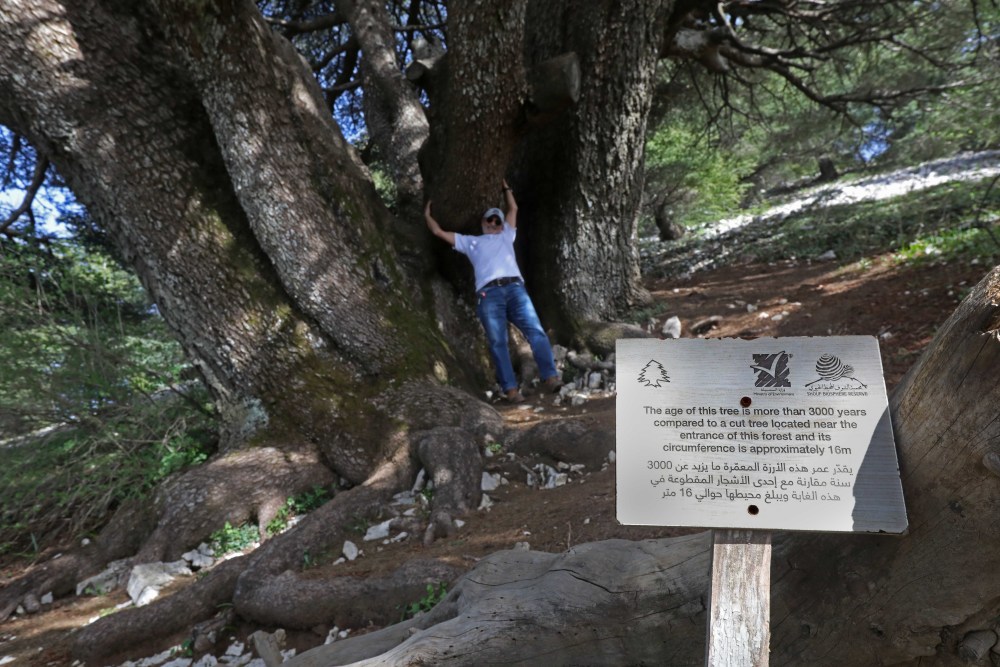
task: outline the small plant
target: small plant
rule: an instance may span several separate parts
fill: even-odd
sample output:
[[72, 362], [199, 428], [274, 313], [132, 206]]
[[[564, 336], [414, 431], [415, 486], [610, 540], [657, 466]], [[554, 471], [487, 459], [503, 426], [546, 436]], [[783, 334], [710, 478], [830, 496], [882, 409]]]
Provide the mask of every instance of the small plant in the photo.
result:
[[365, 534], [371, 525], [371, 521], [366, 517], [359, 515], [354, 515], [351, 520], [347, 525], [348, 530], [361, 535]]
[[173, 655], [186, 658], [194, 657], [194, 638], [189, 638], [181, 644], [173, 649]]
[[315, 510], [332, 497], [332, 493], [328, 488], [317, 485], [310, 490], [293, 497], [289, 497], [273, 519], [266, 525], [266, 532], [270, 537], [283, 531], [288, 525], [289, 520], [294, 516], [303, 515]]
[[425, 596], [418, 600], [407, 605], [400, 620], [408, 619], [430, 610], [443, 599], [447, 594], [447, 584], [443, 582], [439, 582], [436, 586], [433, 584], [427, 584]]
[[211, 534], [210, 543], [216, 554], [223, 555], [243, 551], [257, 542], [259, 538], [259, 530], [253, 523], [246, 523], [234, 528], [227, 520], [222, 528]]
[[84, 589], [83, 594], [89, 596], [94, 597], [98, 597], [103, 596], [109, 593], [109, 589], [102, 586], [98, 586], [91, 584]]
[[503, 447], [500, 443], [491, 441], [486, 445], [486, 449], [491, 453], [495, 455], [499, 454], [503, 451]]

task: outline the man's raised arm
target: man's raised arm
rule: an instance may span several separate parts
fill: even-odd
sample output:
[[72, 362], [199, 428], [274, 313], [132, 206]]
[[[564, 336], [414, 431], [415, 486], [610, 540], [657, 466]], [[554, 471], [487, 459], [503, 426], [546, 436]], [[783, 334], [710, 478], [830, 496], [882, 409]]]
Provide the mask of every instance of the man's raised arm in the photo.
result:
[[425, 207], [424, 212], [425, 219], [427, 226], [432, 233], [439, 238], [447, 242], [454, 247], [455, 243], [455, 233], [443, 230], [438, 223], [433, 217], [431, 213], [431, 206], [432, 202], [428, 201]]
[[502, 190], [505, 196], [505, 205], [506, 207], [505, 216], [507, 224], [512, 228], [516, 229], [517, 221], [517, 212], [518, 208], [512, 190], [504, 178], [502, 188]]

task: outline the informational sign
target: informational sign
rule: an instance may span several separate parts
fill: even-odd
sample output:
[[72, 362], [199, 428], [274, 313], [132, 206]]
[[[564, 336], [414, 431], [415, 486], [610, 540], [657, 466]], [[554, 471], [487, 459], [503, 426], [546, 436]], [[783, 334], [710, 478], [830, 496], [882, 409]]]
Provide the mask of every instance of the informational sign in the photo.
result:
[[617, 518], [623, 524], [731, 528], [904, 533], [907, 521], [877, 339], [866, 336], [837, 336], [753, 339], [626, 339], [617, 341]]

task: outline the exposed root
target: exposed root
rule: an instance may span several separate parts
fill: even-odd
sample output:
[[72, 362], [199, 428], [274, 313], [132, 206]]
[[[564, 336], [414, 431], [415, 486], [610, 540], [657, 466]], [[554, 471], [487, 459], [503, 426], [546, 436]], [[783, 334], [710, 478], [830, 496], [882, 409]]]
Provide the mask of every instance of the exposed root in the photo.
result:
[[[394, 493], [410, 488], [421, 461], [435, 480], [432, 532], [451, 530], [451, 516], [478, 507], [482, 468], [479, 448], [486, 436], [500, 437], [492, 409], [484, 415], [479, 401], [470, 411], [466, 400], [451, 390], [432, 391], [414, 384], [401, 392], [428, 399], [411, 401], [409, 410], [424, 402], [422, 418], [404, 422], [411, 425], [443, 417], [435, 397], [448, 406], [448, 420], [457, 426], [417, 431], [395, 437], [387, 456], [363, 484], [342, 492], [285, 533], [265, 542], [252, 554], [217, 565], [205, 577], [182, 590], [145, 607], [124, 611], [100, 620], [82, 630], [73, 647], [76, 655], [89, 660], [113, 654], [130, 645], [175, 633], [213, 615], [218, 605], [232, 600], [236, 613], [244, 619], [292, 628], [307, 628], [331, 622], [340, 626], [397, 620], [401, 607], [421, 595], [428, 584], [454, 580], [462, 568], [432, 561], [412, 562], [384, 580], [344, 577], [324, 582], [301, 572], [307, 561], [338, 555], [346, 537], [346, 526], [359, 517], [378, 517]], [[262, 507], [272, 496], [284, 498], [317, 482], [317, 475], [329, 483], [329, 472], [316, 465], [317, 458], [299, 460], [276, 450], [259, 448], [197, 469], [159, 495], [173, 502], [158, 507], [186, 506], [185, 511], [160, 511], [157, 529], [139, 552], [144, 557], [176, 557], [225, 521], [243, 523], [255, 508], [263, 525]], [[204, 509], [198, 503], [208, 504], [213, 521], [197, 516]], [[195, 493], [195, 500], [183, 501], [187, 493]], [[222, 477], [222, 461], [230, 461]], [[269, 460], [273, 450], [281, 460]]]
[[563, 554], [509, 550], [498, 552], [485, 559], [458, 581], [443, 601], [426, 614], [396, 626], [308, 651], [284, 663], [282, 667], [305, 667], [309, 665], [396, 665], [539, 664], [557, 655], [559, 664], [694, 664], [703, 656], [704, 631], [687, 633], [683, 639], [664, 632], [671, 622], [704, 615], [703, 598], [707, 592], [711, 559], [708, 532], [684, 537], [642, 542], [615, 540], [582, 545]]

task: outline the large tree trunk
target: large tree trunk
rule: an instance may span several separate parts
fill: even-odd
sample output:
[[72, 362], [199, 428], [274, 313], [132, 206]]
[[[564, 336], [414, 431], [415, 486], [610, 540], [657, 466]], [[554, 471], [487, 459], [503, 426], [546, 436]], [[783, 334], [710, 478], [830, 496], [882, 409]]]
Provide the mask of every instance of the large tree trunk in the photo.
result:
[[[772, 558], [770, 664], [819, 666], [917, 664], [952, 665], [996, 663], [998, 652], [986, 655], [997, 640], [996, 622], [1000, 609], [1000, 541], [1000, 417], [1000, 267], [978, 285], [942, 329], [890, 400], [909, 518], [909, 532], [904, 536], [776, 533]], [[288, 667], [349, 664], [376, 665], [588, 664], [593, 665], [649, 664], [700, 665], [704, 663], [711, 553], [709, 532], [692, 536], [640, 543], [606, 542], [579, 546], [563, 555], [501, 552], [477, 565], [430, 614], [375, 633], [307, 652], [294, 659]]]
[[580, 60], [580, 101], [563, 116], [528, 134], [516, 166], [515, 183], [522, 203], [527, 267], [535, 299], [547, 325], [555, 328], [563, 338], [580, 338], [586, 322], [613, 320], [648, 298], [641, 286], [635, 239], [638, 212], [642, 193], [646, 118], [651, 102], [652, 80], [670, 3], [654, 0], [606, 1], [595, 2], [539, 1], [529, 4], [525, 56], [529, 68], [562, 53], [575, 52]]
[[[443, 383], [468, 381], [439, 329], [429, 289], [404, 274], [393, 244], [393, 225], [358, 158], [342, 138], [310, 73], [286, 40], [272, 34], [251, 2], [191, 3], [166, 0], [133, 3], [45, 0], [34, 2], [0, 1], [0, 120], [28, 138], [53, 163], [135, 270], [213, 393], [222, 423], [222, 448], [215, 460], [170, 485], [191, 492], [179, 503], [168, 488], [135, 514], [130, 541], [103, 534], [88, 551], [40, 566], [0, 592], [0, 618], [6, 617], [27, 591], [63, 593], [106, 560], [138, 553], [137, 560], [154, 560], [194, 546], [226, 521], [255, 517], [263, 525], [287, 497], [338, 476], [367, 490], [332, 500], [334, 514], [376, 502], [409, 485], [418, 468], [417, 431], [435, 426], [462, 426], [471, 441], [478, 442], [476, 430], [497, 420], [468, 398], [455, 398]], [[267, 551], [282, 557], [256, 558], [236, 588], [226, 573], [206, 578], [199, 609], [213, 596], [251, 596], [252, 584], [278, 568], [298, 568], [303, 550], [320, 551], [343, 534], [336, 529], [294, 530]], [[440, 418], [433, 424], [414, 428], [426, 414]]]
[[489, 207], [502, 205], [501, 185], [518, 136], [517, 121], [525, 95], [525, 79], [521, 55], [523, 44], [526, 0], [505, 0], [491, 11], [487, 3], [457, 3], [449, 9], [449, 49], [434, 72], [426, 74], [434, 81], [429, 85], [431, 134], [420, 160], [430, 199], [434, 200], [434, 214], [445, 228], [466, 233], [478, 233], [481, 214]]

